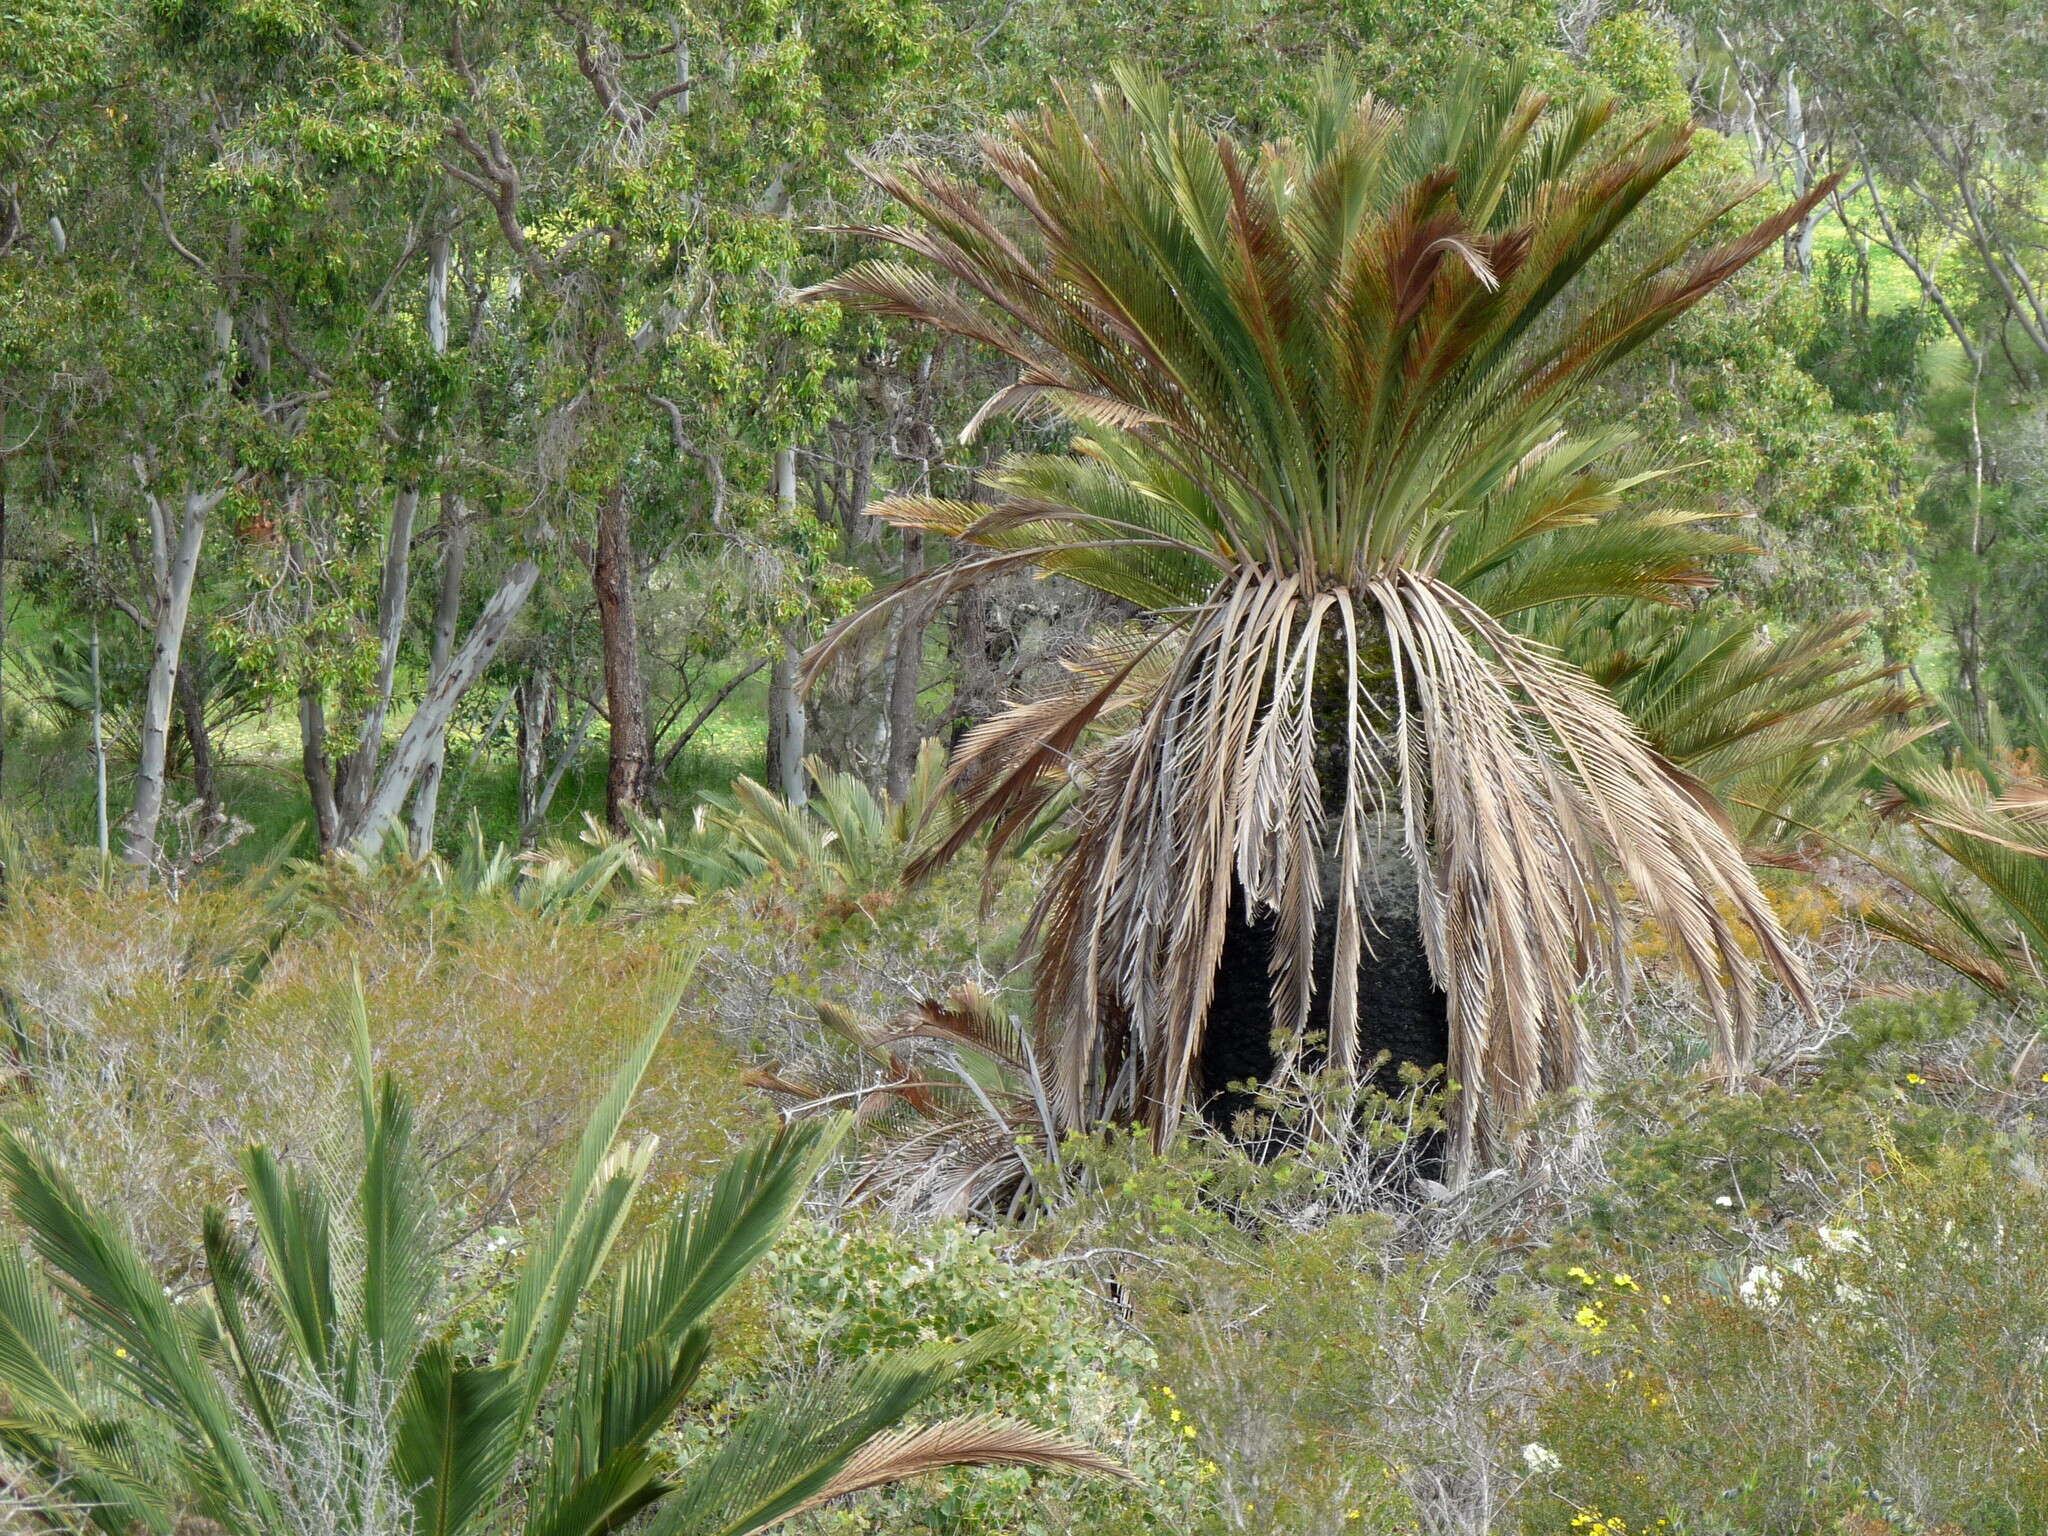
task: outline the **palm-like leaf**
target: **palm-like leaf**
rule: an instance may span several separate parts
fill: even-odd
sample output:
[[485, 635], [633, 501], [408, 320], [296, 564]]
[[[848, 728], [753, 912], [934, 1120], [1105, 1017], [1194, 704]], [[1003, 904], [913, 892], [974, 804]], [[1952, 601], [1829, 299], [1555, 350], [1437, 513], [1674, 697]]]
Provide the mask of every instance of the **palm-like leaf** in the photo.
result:
[[[1083, 1471], [1109, 1467], [1086, 1448], [1030, 1431], [891, 1436], [906, 1410], [1006, 1341], [999, 1333], [876, 1359], [804, 1398], [763, 1409], [677, 1479], [654, 1447], [696, 1381], [711, 1344], [710, 1317], [790, 1221], [843, 1126], [834, 1118], [783, 1127], [748, 1150], [605, 1279], [606, 1262], [639, 1187], [652, 1145], [619, 1146], [619, 1130], [674, 1009], [667, 1005], [618, 1071], [579, 1143], [556, 1215], [516, 1280], [495, 1361], [466, 1360], [435, 1330], [436, 1242], [403, 1092], [370, 1074], [368, 1029], [358, 1002], [355, 1033], [363, 1163], [346, 1207], [330, 1205], [330, 1182], [254, 1150], [244, 1159], [256, 1242], [245, 1242], [218, 1211], [204, 1220], [209, 1292], [203, 1302], [178, 1303], [107, 1216], [88, 1209], [55, 1163], [16, 1137], [0, 1138], [0, 1172], [54, 1291], [16, 1249], [0, 1251], [0, 1469], [56, 1530], [168, 1531], [191, 1509], [238, 1536], [282, 1536], [307, 1530], [449, 1536], [517, 1527], [531, 1536], [601, 1536], [674, 1495], [657, 1520], [673, 1536], [760, 1530], [805, 1503], [937, 1466], [1004, 1460]], [[573, 1340], [564, 1404], [543, 1454], [541, 1405]]]
[[961, 1437], [953, 1457], [901, 1457], [891, 1477], [860, 1476], [856, 1469], [876, 1470], [901, 1432], [894, 1428], [906, 1414], [969, 1368], [1015, 1342], [1006, 1328], [986, 1329], [962, 1343], [936, 1343], [895, 1351], [816, 1381], [746, 1414], [723, 1442], [687, 1468], [675, 1496], [656, 1514], [649, 1536], [751, 1536], [821, 1502], [888, 1481], [945, 1467], [997, 1460], [1082, 1471], [1112, 1470], [1112, 1463], [1061, 1437], [1047, 1433], [1033, 1445], [1016, 1444], [1013, 1456], [992, 1457], [969, 1437]]
[[1885, 812], [1909, 824], [1949, 868], [1914, 867], [1880, 859], [1874, 862], [1916, 900], [1879, 902], [1865, 913], [1872, 926], [1921, 950], [2001, 1000], [2048, 988], [2048, 702], [2020, 680], [2023, 707], [2013, 723], [1994, 716], [1983, 735], [1964, 728], [1967, 711], [1951, 709], [1950, 763], [1926, 749], [1896, 753], [1884, 766]]
[[1775, 633], [1755, 615], [1706, 617], [1684, 609], [1608, 602], [1577, 609], [1546, 611], [1534, 631], [1609, 691], [1661, 756], [1702, 783], [1729, 812], [1753, 862], [1798, 863], [1811, 854], [1810, 824], [1840, 814], [1875, 757], [1891, 756], [1923, 729], [1912, 720], [1925, 701], [1897, 682], [1900, 667], [1871, 662], [1861, 648], [1868, 615], [1852, 614]]
[[[1065, 1023], [1059, 1087], [1066, 1109], [1142, 1115], [1163, 1135], [1181, 1110], [1200, 1049], [1235, 884], [1275, 921], [1272, 999], [1276, 1024], [1305, 1027], [1317, 926], [1336, 924], [1328, 1049], [1340, 1069], [1358, 1065], [1357, 965], [1370, 949], [1370, 844], [1389, 823], [1418, 871], [1423, 939], [1450, 1015], [1456, 1165], [1490, 1155], [1533, 1095], [1577, 1080], [1583, 1057], [1573, 996], [1595, 943], [1600, 888], [1621, 885], [1673, 938], [1710, 1007], [1730, 1069], [1745, 1053], [1756, 1007], [1753, 953], [1804, 997], [1800, 976], [1722, 818], [1649, 744], [1599, 685], [1502, 621], [1548, 603], [1672, 596], [1740, 541], [1653, 493], [1659, 477], [1614, 432], [1574, 435], [1565, 422], [1589, 384], [1772, 244], [1813, 198], [1695, 255], [1719, 219], [1758, 189], [1737, 188], [1618, 279], [1595, 259], [1689, 150], [1684, 126], [1620, 132], [1602, 101], [1553, 104], [1521, 86], [1454, 85], [1444, 107], [1409, 118], [1328, 80], [1297, 141], [1249, 151], [1176, 110], [1164, 84], [1126, 75], [1117, 89], [1024, 119], [981, 148], [999, 200], [933, 169], [873, 172], [911, 219], [863, 232], [906, 254], [857, 266], [816, 293], [979, 341], [1016, 362], [1019, 381], [984, 408], [1052, 411], [1079, 428], [1078, 461], [1018, 460], [993, 478], [994, 506], [898, 498], [879, 515], [959, 539], [970, 553], [908, 585], [827, 637], [814, 666], [911, 590], [935, 595], [1015, 564], [1056, 571], [1131, 599], [1154, 616], [1140, 641], [1057, 696], [972, 734], [953, 771], [966, 811], [932, 856], [945, 858], [986, 827], [998, 847], [1072, 784], [1074, 837], [1038, 909], [1040, 1011]], [[1329, 860], [1337, 865], [1334, 915], [1318, 911]]]

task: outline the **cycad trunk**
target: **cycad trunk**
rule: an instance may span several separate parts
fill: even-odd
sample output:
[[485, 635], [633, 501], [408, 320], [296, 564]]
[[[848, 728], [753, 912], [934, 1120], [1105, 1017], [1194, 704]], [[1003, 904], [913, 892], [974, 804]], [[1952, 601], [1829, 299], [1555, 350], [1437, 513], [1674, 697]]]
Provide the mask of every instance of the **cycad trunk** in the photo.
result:
[[[1444, 1063], [1449, 1044], [1446, 1002], [1431, 973], [1418, 924], [1413, 873], [1391, 838], [1381, 842], [1368, 929], [1371, 951], [1361, 959], [1358, 976], [1359, 1061], [1363, 1070], [1384, 1050], [1389, 1058], [1370, 1079], [1387, 1092], [1398, 1092], [1403, 1063], [1427, 1069]], [[1225, 1126], [1252, 1102], [1250, 1094], [1231, 1090], [1229, 1085], [1249, 1079], [1270, 1080], [1278, 1064], [1269, 986], [1273, 931], [1271, 914], [1248, 920], [1241, 891], [1233, 901], [1201, 1055], [1202, 1087], [1212, 1122]], [[1322, 909], [1314, 954], [1315, 995], [1309, 1012], [1308, 1036], [1326, 1036], [1334, 960], [1335, 858], [1324, 860]]]
[[[1446, 998], [1434, 981], [1420, 930], [1415, 870], [1403, 851], [1398, 813], [1389, 812], [1366, 831], [1368, 951], [1358, 964], [1358, 1048], [1355, 1058], [1377, 1088], [1398, 1093], [1402, 1065], [1431, 1069], [1447, 1061], [1449, 1038]], [[1234, 895], [1201, 1052], [1201, 1087], [1210, 1121], [1224, 1127], [1253, 1102], [1250, 1093], [1230, 1090], [1231, 1083], [1271, 1079], [1279, 1062], [1270, 992], [1273, 926], [1271, 913], [1250, 919], [1241, 889]], [[1338, 892], [1335, 829], [1343, 802], [1344, 679], [1336, 669], [1337, 646], [1326, 643], [1316, 685], [1318, 768], [1327, 828], [1313, 966], [1314, 990], [1305, 1035], [1326, 1042], [1333, 973]], [[1322, 1044], [1304, 1057], [1308, 1066], [1319, 1064]], [[1371, 1066], [1383, 1051], [1388, 1059], [1375, 1069]]]

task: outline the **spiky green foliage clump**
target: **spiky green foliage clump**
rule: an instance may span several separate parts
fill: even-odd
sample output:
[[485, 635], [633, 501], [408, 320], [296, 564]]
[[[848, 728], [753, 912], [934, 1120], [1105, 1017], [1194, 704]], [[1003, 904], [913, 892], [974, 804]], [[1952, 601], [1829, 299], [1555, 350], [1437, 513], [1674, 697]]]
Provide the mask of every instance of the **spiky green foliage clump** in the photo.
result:
[[1912, 945], [2002, 1001], [2048, 993], [2048, 799], [2048, 696], [2021, 682], [2022, 706], [2010, 718], [1993, 711], [1979, 728], [1965, 708], [1951, 706], [1945, 757], [1930, 742], [1895, 754], [1885, 766], [1882, 812], [1911, 826], [1934, 859], [1877, 860], [1909, 899], [1880, 900], [1864, 913], [1872, 927]]
[[1810, 861], [1822, 844], [1811, 828], [1861, 806], [1854, 796], [1873, 759], [1899, 749], [1920, 728], [1913, 719], [1924, 701], [1896, 681], [1901, 667], [1872, 662], [1862, 647], [1869, 616], [1860, 613], [1780, 631], [1755, 614], [1704, 614], [1659, 605], [1605, 603], [1547, 615], [1534, 631], [1611, 692], [1653, 747], [1674, 767], [1694, 777], [1726, 811], [1752, 861], [1793, 865]]
[[[1670, 599], [1743, 541], [1653, 493], [1659, 476], [1619, 432], [1571, 425], [1592, 383], [1775, 242], [1812, 198], [1723, 243], [1698, 249], [1754, 185], [1699, 206], [1676, 238], [1616, 244], [1632, 217], [1689, 155], [1685, 125], [1622, 130], [1605, 100], [1551, 102], [1522, 83], [1457, 82], [1437, 107], [1407, 116], [1327, 79], [1294, 141], [1247, 148], [1179, 111], [1162, 82], [1123, 76], [1117, 88], [1023, 119], [981, 147], [998, 199], [935, 168], [876, 173], [909, 221], [865, 231], [914, 258], [869, 261], [817, 292], [970, 339], [1015, 360], [1019, 379], [984, 408], [1046, 410], [1077, 428], [1076, 456], [1015, 459], [990, 481], [995, 505], [896, 496], [872, 509], [895, 523], [964, 541], [970, 553], [910, 585], [926, 599], [1020, 564], [1073, 577], [1135, 603], [1144, 618], [1077, 667], [1073, 687], [999, 716], [970, 737], [952, 775], [967, 808], [937, 858], [991, 827], [995, 849], [1071, 788], [1074, 836], [1039, 909], [1041, 1010], [1065, 1024], [1058, 1084], [1067, 1100], [1170, 1129], [1192, 1085], [1235, 889], [1273, 917], [1273, 1022], [1300, 1034], [1311, 1007], [1317, 926], [1334, 922], [1327, 1051], [1340, 1071], [1359, 1066], [1358, 969], [1371, 948], [1372, 844], [1387, 835], [1416, 867], [1428, 964], [1448, 1000], [1456, 1160], [1488, 1156], [1536, 1094], [1578, 1081], [1585, 1054], [1573, 997], [1598, 943], [1602, 895], [1624, 890], [1668, 932], [1714, 1013], [1723, 1061], [1744, 1057], [1756, 1011], [1756, 961], [1799, 988], [1798, 972], [1728, 830], [1598, 685], [1505, 621], [1547, 605]], [[1335, 913], [1318, 911], [1332, 860]]]
[[884, 1354], [751, 1412], [685, 1469], [668, 1466], [658, 1440], [696, 1383], [711, 1346], [710, 1318], [789, 1221], [838, 1132], [834, 1120], [786, 1128], [759, 1141], [616, 1264], [609, 1264], [649, 1168], [653, 1141], [617, 1142], [632, 1096], [667, 1027], [668, 1008], [626, 1061], [584, 1132], [554, 1220], [525, 1256], [488, 1356], [468, 1358], [436, 1318], [443, 1252], [412, 1141], [411, 1107], [392, 1079], [372, 1080], [366, 1025], [357, 1029], [360, 1170], [344, 1200], [335, 1180], [286, 1167], [261, 1147], [243, 1159], [253, 1240], [218, 1210], [205, 1219], [205, 1287], [189, 1297], [151, 1271], [110, 1216], [87, 1207], [54, 1160], [16, 1136], [0, 1144], [0, 1168], [37, 1261], [0, 1246], [0, 1456], [10, 1487], [52, 1531], [170, 1532], [194, 1512], [236, 1536], [296, 1533], [597, 1536], [642, 1513], [657, 1536], [744, 1536], [835, 1497], [939, 1466], [1008, 1462], [1104, 1472], [1113, 1466], [1086, 1448], [1018, 1423], [983, 1417], [904, 1429], [903, 1416], [966, 1365], [1003, 1346], [1000, 1333]]

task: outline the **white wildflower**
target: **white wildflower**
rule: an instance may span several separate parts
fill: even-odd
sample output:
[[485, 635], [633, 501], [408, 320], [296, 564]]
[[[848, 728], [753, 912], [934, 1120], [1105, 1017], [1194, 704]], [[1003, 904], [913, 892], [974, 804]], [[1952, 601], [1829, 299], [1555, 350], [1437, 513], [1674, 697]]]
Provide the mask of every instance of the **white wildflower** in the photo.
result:
[[1752, 1265], [1739, 1285], [1739, 1294], [1744, 1303], [1756, 1308], [1768, 1310], [1776, 1307], [1782, 1299], [1783, 1275], [1775, 1269], [1764, 1265]]
[[1744, 1303], [1761, 1310], [1772, 1310], [1782, 1302], [1786, 1272], [1803, 1277], [1808, 1273], [1808, 1266], [1804, 1260], [1795, 1258], [1786, 1265], [1784, 1270], [1761, 1264], [1751, 1266], [1738, 1287], [1739, 1294]]
[[1816, 1236], [1822, 1247], [1835, 1254], [1869, 1253], [1869, 1246], [1858, 1230], [1853, 1228], [1820, 1226], [1816, 1230]]
[[1562, 1470], [1562, 1459], [1557, 1453], [1539, 1443], [1531, 1442], [1522, 1446], [1522, 1457], [1527, 1468], [1533, 1475], [1550, 1475]]

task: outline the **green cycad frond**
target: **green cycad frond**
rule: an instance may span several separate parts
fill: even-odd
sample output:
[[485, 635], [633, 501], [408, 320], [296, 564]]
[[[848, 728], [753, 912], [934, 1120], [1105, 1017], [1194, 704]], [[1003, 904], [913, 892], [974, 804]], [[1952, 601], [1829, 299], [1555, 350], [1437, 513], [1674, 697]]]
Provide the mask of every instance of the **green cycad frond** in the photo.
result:
[[[1045, 410], [1075, 425], [1079, 460], [1014, 460], [989, 480], [994, 504], [882, 503], [879, 514], [955, 537], [968, 553], [891, 594], [826, 638], [816, 662], [913, 591], [931, 598], [1017, 564], [1060, 572], [1144, 608], [1141, 641], [1115, 665], [974, 732], [953, 769], [964, 812], [930, 857], [948, 857], [984, 828], [997, 849], [1071, 785], [1073, 838], [1037, 912], [1042, 1011], [1066, 1024], [1062, 1103], [1171, 1128], [1200, 1048], [1234, 884], [1275, 919], [1274, 1022], [1305, 1026], [1317, 927], [1336, 926], [1328, 1050], [1340, 1068], [1356, 1061], [1356, 963], [1369, 949], [1369, 846], [1390, 823], [1420, 879], [1423, 941], [1452, 1013], [1451, 1079], [1465, 1085], [1454, 1157], [1491, 1155], [1533, 1094], [1575, 1081], [1582, 1061], [1573, 997], [1595, 943], [1596, 890], [1616, 873], [1674, 938], [1714, 1015], [1729, 1068], [1745, 1051], [1755, 1000], [1753, 953], [1804, 997], [1798, 972], [1724, 824], [1593, 683], [1500, 621], [1547, 604], [1676, 596], [1742, 540], [1653, 494], [1660, 473], [1617, 434], [1566, 427], [1592, 382], [1775, 242], [1830, 184], [1723, 244], [1699, 248], [1754, 185], [1696, 203], [1675, 235], [1626, 264], [1610, 241], [1689, 153], [1685, 125], [1619, 131], [1604, 100], [1552, 104], [1522, 84], [1454, 83], [1438, 107], [1407, 117], [1329, 79], [1296, 141], [1248, 148], [1181, 113], [1162, 82], [1130, 75], [981, 144], [996, 196], [928, 167], [872, 173], [911, 220], [862, 232], [909, 255], [860, 264], [814, 293], [993, 346], [1017, 365], [1017, 381], [982, 410]], [[1335, 913], [1320, 913], [1326, 864], [1337, 868]]]
[[1711, 616], [1667, 608], [1609, 604], [1537, 614], [1529, 628], [1610, 692], [1662, 757], [1701, 782], [1729, 811], [1752, 858], [1778, 862], [1797, 857], [1805, 827], [1838, 815], [1875, 758], [1887, 758], [1920, 731], [1914, 720], [1926, 701], [1897, 681], [1901, 668], [1870, 660], [1862, 648], [1869, 615], [1850, 614], [1776, 633], [1756, 615]]
[[[808, 1498], [935, 1466], [1007, 1459], [1084, 1471], [1107, 1465], [1086, 1448], [1027, 1432], [1003, 1450], [968, 1435], [918, 1442], [918, 1453], [858, 1462], [855, 1483], [834, 1482], [915, 1403], [1005, 1342], [999, 1334], [884, 1358], [750, 1418], [678, 1480], [656, 1444], [696, 1381], [711, 1344], [710, 1317], [785, 1228], [844, 1127], [837, 1117], [788, 1126], [760, 1139], [605, 1278], [606, 1262], [647, 1167], [647, 1147], [619, 1146], [625, 1114], [673, 1013], [667, 1005], [615, 1074], [578, 1146], [553, 1222], [531, 1249], [512, 1293], [495, 1360], [459, 1353], [436, 1306], [442, 1263], [402, 1091], [370, 1076], [367, 1029], [356, 1011], [363, 1164], [350, 1200], [329, 1202], [327, 1182], [257, 1151], [245, 1159], [256, 1239], [245, 1239], [219, 1211], [205, 1217], [208, 1292], [177, 1301], [106, 1214], [90, 1210], [55, 1162], [17, 1137], [0, 1137], [0, 1171], [43, 1274], [10, 1245], [0, 1250], [0, 1472], [52, 1531], [170, 1532], [194, 1513], [235, 1535], [454, 1536], [519, 1529], [531, 1536], [603, 1536], [674, 1494], [680, 1507], [655, 1521], [678, 1536], [760, 1529]], [[573, 1336], [574, 1366], [557, 1369]]]
[[698, 819], [696, 838], [705, 866], [721, 865], [729, 882], [770, 870], [825, 886], [837, 894], [858, 899], [890, 887], [900, 879], [922, 829], [943, 818], [947, 792], [944, 747], [935, 740], [921, 745], [905, 794], [899, 801], [873, 791], [855, 774], [836, 770], [815, 756], [804, 763], [815, 791], [801, 804], [792, 804], [749, 778], [738, 778], [727, 796], [709, 797]]
[[1071, 1470], [1115, 1472], [1113, 1463], [1062, 1437], [1040, 1432], [997, 1456], [989, 1443], [964, 1435], [927, 1442], [928, 1455], [888, 1457], [900, 1444], [895, 1427], [906, 1414], [968, 1369], [1012, 1346], [1016, 1335], [1001, 1325], [957, 1343], [936, 1342], [874, 1356], [858, 1365], [805, 1383], [743, 1417], [723, 1442], [684, 1470], [676, 1494], [657, 1512], [648, 1536], [751, 1536], [825, 1500], [926, 1471], [999, 1460]]
[[2048, 703], [2021, 678], [2022, 709], [2011, 719], [1994, 710], [1981, 733], [1967, 727], [1970, 711], [1951, 705], [1949, 746], [1958, 760], [1947, 764], [1926, 748], [1899, 752], [1883, 766], [1887, 815], [1909, 823], [1930, 848], [1951, 863], [1948, 869], [1908, 867], [1880, 860], [1880, 867], [1917, 900], [1879, 902], [1865, 914], [1872, 926], [1921, 950], [1999, 999], [2009, 999], [2048, 988]]

